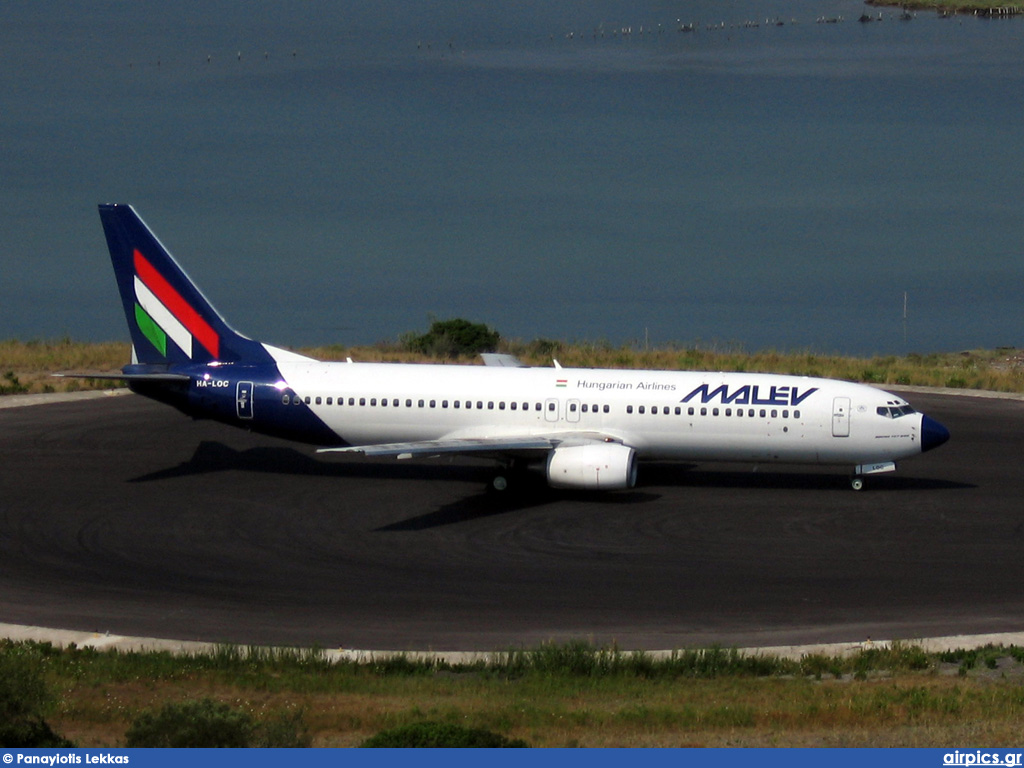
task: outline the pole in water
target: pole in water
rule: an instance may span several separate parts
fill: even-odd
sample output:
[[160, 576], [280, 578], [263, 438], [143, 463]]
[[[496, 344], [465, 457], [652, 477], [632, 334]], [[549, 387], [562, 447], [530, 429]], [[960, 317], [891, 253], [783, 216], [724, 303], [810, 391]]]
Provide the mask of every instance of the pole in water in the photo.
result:
[[907, 343], [907, 312], [908, 296], [907, 291], [904, 291], [903, 298], [903, 330], [904, 342], [905, 348]]

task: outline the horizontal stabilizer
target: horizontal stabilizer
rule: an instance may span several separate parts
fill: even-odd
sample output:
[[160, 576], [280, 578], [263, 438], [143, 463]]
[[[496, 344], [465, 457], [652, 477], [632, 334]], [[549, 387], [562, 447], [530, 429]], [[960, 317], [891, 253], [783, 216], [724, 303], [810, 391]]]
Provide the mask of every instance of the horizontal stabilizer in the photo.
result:
[[101, 380], [109, 380], [130, 382], [134, 381], [169, 382], [189, 382], [191, 377], [185, 374], [167, 373], [144, 373], [136, 374], [114, 373], [95, 373], [61, 372], [50, 374], [55, 377], [66, 378], [77, 378]]

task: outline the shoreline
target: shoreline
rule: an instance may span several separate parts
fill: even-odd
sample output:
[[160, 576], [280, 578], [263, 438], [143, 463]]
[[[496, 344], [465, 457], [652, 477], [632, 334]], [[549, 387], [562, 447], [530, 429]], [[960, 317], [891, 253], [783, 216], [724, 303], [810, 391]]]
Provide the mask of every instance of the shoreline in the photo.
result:
[[900, 8], [906, 11], [934, 11], [941, 15], [953, 14], [960, 15], [971, 15], [986, 18], [1002, 18], [1024, 14], [1024, 3], [979, 2], [978, 0], [865, 0], [866, 6]]

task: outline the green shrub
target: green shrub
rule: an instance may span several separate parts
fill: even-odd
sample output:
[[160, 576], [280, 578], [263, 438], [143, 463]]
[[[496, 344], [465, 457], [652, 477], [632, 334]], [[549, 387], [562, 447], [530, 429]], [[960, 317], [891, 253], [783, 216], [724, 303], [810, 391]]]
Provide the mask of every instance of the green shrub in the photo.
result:
[[42, 674], [40, 656], [27, 646], [4, 643], [0, 648], [0, 746], [30, 748], [73, 747], [72, 743], [55, 733], [41, 716], [51, 701], [51, 695]]
[[254, 743], [255, 747], [280, 748], [308, 748], [312, 746], [312, 739], [303, 720], [301, 710], [288, 714], [282, 714], [268, 718], [258, 726]]
[[484, 352], [492, 352], [496, 350], [501, 336], [484, 324], [476, 324], [460, 318], [433, 322], [429, 331], [424, 335], [408, 334], [402, 338], [403, 345], [409, 351], [445, 358], [454, 358], [465, 355], [474, 355]]
[[456, 725], [426, 721], [386, 730], [379, 733], [364, 742], [361, 746], [371, 748], [478, 748], [527, 747], [523, 740], [511, 740], [499, 734], [483, 729], [474, 729]]
[[126, 748], [239, 748], [248, 747], [254, 735], [255, 729], [252, 717], [225, 704], [205, 699], [195, 702], [168, 703], [158, 711], [144, 713], [135, 720], [126, 734]]
[[17, 394], [27, 393], [30, 389], [21, 383], [14, 371], [9, 371], [4, 374], [2, 378], [5, 383], [0, 384], [0, 395]]
[[37, 718], [22, 719], [15, 721], [0, 723], [0, 747], [15, 748], [74, 748], [75, 744], [55, 733], [45, 721]]
[[312, 739], [303, 721], [301, 711], [271, 716], [262, 722], [257, 722], [246, 713], [207, 698], [199, 701], [169, 703], [158, 711], [144, 713], [135, 719], [126, 735], [126, 747], [168, 747], [175, 748], [198, 747], [206, 748], [221, 747], [227, 748], [250, 747], [294, 748], [311, 746]]

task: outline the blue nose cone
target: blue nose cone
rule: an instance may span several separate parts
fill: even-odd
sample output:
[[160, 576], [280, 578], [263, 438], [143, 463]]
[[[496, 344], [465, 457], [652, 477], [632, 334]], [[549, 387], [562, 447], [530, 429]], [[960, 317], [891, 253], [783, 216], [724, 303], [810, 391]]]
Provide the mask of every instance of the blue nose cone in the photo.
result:
[[944, 444], [949, 440], [950, 434], [947, 428], [925, 415], [922, 417], [921, 428], [921, 448], [922, 452], [927, 452]]

